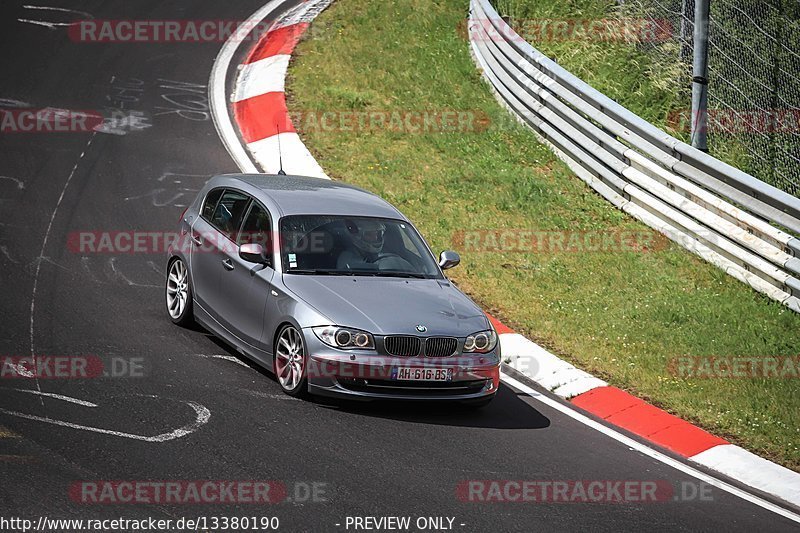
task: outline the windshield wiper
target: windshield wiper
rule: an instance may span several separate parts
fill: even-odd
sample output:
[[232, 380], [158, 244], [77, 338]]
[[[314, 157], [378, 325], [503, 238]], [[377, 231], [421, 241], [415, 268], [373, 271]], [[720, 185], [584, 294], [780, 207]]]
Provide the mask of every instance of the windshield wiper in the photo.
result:
[[319, 275], [353, 275], [350, 271], [335, 270], [317, 269], [290, 269], [285, 272], [291, 274]]
[[382, 277], [397, 277], [406, 278], [425, 279], [429, 276], [420, 273], [393, 271], [358, 271], [353, 273], [356, 275], [364, 275]]

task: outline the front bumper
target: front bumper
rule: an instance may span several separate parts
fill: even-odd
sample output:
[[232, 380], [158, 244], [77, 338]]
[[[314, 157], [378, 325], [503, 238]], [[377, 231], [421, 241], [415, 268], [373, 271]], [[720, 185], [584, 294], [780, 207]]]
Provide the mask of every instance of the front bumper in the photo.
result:
[[[307, 371], [309, 390], [312, 394], [366, 400], [374, 399], [448, 401], [474, 400], [492, 396], [496, 393], [499, 384], [500, 348], [487, 354], [466, 354], [447, 357], [400, 357], [384, 355], [369, 351], [347, 351], [334, 349], [321, 342], [311, 330], [304, 330], [305, 338], [309, 352]], [[452, 371], [452, 378], [447, 381], [407, 381], [394, 379], [393, 370], [401, 367], [443, 369]]]

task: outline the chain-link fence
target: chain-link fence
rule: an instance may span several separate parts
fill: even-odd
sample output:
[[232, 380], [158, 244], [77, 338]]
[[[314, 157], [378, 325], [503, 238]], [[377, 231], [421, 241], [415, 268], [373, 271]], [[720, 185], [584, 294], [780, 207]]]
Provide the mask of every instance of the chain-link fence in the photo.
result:
[[[710, 0], [709, 32], [708, 141], [710, 154], [741, 168], [759, 178], [796, 196], [800, 196], [800, 3], [796, 0]], [[675, 83], [687, 91], [686, 114], [690, 106], [690, 94], [695, 0], [618, 0], [621, 15], [628, 17], [645, 17], [661, 27], [670, 27], [673, 39], [645, 41], [638, 44], [658, 64], [670, 65], [673, 72], [679, 73]]]

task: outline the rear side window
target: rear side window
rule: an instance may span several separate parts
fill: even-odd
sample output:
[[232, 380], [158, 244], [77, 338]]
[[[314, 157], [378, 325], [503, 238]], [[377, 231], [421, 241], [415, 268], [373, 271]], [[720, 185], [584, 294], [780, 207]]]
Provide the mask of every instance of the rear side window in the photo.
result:
[[250, 199], [246, 194], [233, 190], [226, 190], [217, 204], [210, 221], [213, 226], [233, 241], [240, 226]]
[[214, 212], [214, 210], [224, 190], [220, 188], [212, 190], [208, 193], [203, 204], [201, 212], [201, 216], [207, 220], [210, 221]]

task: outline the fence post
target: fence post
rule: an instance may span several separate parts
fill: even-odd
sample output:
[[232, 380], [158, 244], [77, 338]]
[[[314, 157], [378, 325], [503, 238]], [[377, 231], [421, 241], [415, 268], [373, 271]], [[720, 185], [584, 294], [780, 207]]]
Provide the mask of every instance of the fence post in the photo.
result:
[[708, 79], [708, 48], [709, 8], [710, 0], [695, 0], [693, 42], [693, 67], [692, 90], [692, 115], [691, 142], [692, 146], [707, 153], [707, 101]]

